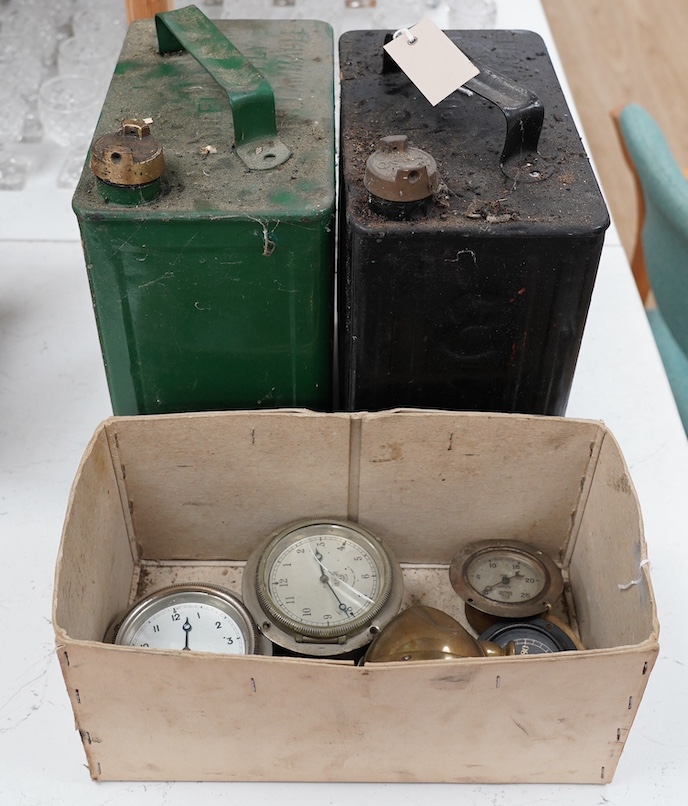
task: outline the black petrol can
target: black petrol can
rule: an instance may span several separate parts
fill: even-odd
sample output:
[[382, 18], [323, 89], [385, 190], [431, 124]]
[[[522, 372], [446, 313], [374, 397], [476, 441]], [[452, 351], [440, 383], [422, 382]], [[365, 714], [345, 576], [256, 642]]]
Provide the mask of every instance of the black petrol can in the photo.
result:
[[537, 34], [523, 31], [447, 31], [448, 35], [482, 72], [434, 108], [382, 50], [390, 35], [383, 31], [348, 32], [340, 40], [341, 94], [339, 317], [339, 377], [342, 409], [369, 410], [406, 406], [561, 415], [565, 411], [609, 216], [543, 42]]

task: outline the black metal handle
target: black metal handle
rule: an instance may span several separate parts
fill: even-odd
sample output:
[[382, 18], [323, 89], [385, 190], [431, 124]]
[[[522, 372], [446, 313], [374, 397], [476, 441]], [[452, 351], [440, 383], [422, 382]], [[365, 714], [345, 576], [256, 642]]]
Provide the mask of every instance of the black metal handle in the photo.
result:
[[[500, 166], [505, 169], [517, 163], [519, 168], [530, 162], [534, 165], [537, 155], [537, 149], [544, 118], [544, 105], [538, 96], [531, 91], [518, 85], [507, 77], [472, 58], [472, 63], [480, 70], [479, 74], [469, 80], [463, 85], [466, 89], [479, 95], [498, 107], [506, 119], [507, 128], [505, 141], [500, 160]], [[531, 179], [539, 178], [536, 170], [529, 172], [535, 174]]]
[[[473, 64], [480, 70], [480, 74], [464, 83], [463, 88], [482, 97], [498, 107], [505, 117], [507, 127], [505, 140], [500, 159], [500, 166], [506, 175], [515, 180], [534, 182], [546, 178], [542, 160], [538, 160], [537, 149], [544, 119], [544, 105], [535, 93], [519, 85], [504, 75], [466, 54]], [[400, 66], [383, 50], [383, 73], [401, 72]], [[392, 34], [386, 34], [385, 44], [393, 39]]]

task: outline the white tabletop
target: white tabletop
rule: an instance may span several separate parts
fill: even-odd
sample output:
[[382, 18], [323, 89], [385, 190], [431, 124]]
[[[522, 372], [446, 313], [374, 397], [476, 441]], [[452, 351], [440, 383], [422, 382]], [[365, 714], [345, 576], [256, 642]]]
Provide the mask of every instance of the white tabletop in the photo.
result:
[[[111, 412], [77, 231], [70, 207], [71, 192], [53, 190], [46, 177], [57, 156], [49, 150], [41, 152], [46, 168], [22, 193], [0, 193], [0, 551], [0, 632], [0, 803], [10, 806], [42, 806], [81, 803], [91, 806], [154, 804], [181, 806], [195, 801], [207, 805], [229, 802], [348, 805], [353, 801], [418, 806], [460, 802], [477, 806], [565, 803], [573, 806], [605, 803], [625, 806], [684, 803], [688, 768], [688, 743], [684, 727], [688, 719], [688, 644], [681, 620], [685, 607], [680, 579], [688, 564], [686, 497], [688, 490], [688, 445], [622, 248], [613, 229], [605, 245], [567, 415], [604, 420], [620, 441], [641, 501], [661, 626], [661, 651], [613, 782], [607, 786], [569, 785], [428, 785], [92, 783], [56, 658], [50, 616], [54, 565], [69, 488], [82, 452], [96, 425]], [[536, 30], [543, 34], [558, 65], [545, 18], [538, 0], [503, 0], [499, 7], [498, 27]]]

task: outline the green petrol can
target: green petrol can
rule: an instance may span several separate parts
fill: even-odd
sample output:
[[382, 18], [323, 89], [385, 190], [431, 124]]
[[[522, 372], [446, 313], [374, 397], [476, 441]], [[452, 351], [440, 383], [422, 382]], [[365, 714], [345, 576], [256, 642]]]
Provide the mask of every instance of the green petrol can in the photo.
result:
[[88, 162], [74, 194], [73, 207], [79, 222], [97, 324], [114, 413], [119, 415], [267, 407], [304, 407], [323, 411], [332, 407], [332, 369], [334, 214], [334, 112], [332, 31], [326, 23], [311, 21], [232, 20], [212, 22], [193, 5], [130, 25], [96, 130]]

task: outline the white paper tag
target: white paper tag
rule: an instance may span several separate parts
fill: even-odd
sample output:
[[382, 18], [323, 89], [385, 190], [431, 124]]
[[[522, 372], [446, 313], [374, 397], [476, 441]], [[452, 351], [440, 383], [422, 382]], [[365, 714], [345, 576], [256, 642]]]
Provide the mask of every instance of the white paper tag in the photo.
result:
[[384, 48], [423, 95], [435, 106], [480, 72], [470, 61], [466, 55], [430, 19], [426, 18], [408, 29], [403, 29]]

